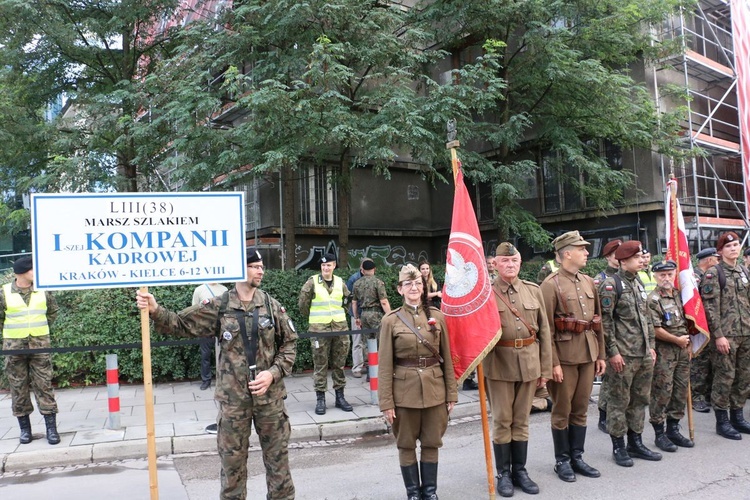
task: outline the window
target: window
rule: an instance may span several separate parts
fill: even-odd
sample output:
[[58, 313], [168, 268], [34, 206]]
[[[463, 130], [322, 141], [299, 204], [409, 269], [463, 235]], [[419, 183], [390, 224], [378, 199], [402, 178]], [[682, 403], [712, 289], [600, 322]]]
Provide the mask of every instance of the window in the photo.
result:
[[495, 216], [493, 195], [492, 194], [492, 186], [487, 183], [481, 183], [475, 184], [467, 179], [465, 181], [468, 193], [475, 210], [478, 222], [489, 221], [493, 221]]
[[245, 213], [246, 225], [245, 230], [250, 231], [257, 230], [260, 226], [259, 186], [259, 182], [257, 178], [254, 178], [250, 183], [244, 184], [240, 184], [233, 186], [233, 191], [244, 191], [246, 195], [245, 198]]
[[338, 225], [337, 202], [337, 193], [333, 186], [333, 173], [331, 167], [327, 166], [313, 166], [300, 169], [300, 213], [300, 226], [313, 226], [334, 227]]

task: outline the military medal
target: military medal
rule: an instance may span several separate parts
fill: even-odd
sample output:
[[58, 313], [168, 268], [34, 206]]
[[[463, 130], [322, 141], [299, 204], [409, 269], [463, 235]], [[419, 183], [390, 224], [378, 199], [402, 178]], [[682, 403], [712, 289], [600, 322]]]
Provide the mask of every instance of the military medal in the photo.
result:
[[232, 340], [233, 336], [232, 335], [229, 331], [224, 331], [222, 336], [224, 340], [228, 341]]

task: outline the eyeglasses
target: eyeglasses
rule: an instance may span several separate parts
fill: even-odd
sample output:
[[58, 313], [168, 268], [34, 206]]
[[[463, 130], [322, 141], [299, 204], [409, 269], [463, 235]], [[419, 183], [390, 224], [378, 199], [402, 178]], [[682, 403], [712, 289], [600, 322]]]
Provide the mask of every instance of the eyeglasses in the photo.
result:
[[262, 265], [256, 264], [254, 265], [247, 265], [248, 268], [260, 271], [264, 270], [264, 266]]
[[414, 288], [422, 288], [423, 286], [423, 282], [421, 281], [406, 281], [401, 283], [402, 287], [407, 289]]

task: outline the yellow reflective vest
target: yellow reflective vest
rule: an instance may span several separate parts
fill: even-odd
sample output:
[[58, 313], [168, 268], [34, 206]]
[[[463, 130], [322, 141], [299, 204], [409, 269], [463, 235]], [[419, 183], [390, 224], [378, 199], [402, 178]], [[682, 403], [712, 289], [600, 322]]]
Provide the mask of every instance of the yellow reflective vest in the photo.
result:
[[334, 276], [332, 290], [329, 294], [321, 275], [315, 275], [313, 278], [315, 295], [310, 305], [309, 324], [328, 324], [332, 322], [346, 322], [346, 315], [343, 306], [343, 281], [339, 276]]
[[3, 285], [3, 291], [6, 304], [5, 318], [3, 330], [3, 337], [20, 339], [30, 336], [40, 336], [49, 335], [49, 328], [46, 315], [47, 311], [46, 294], [42, 291], [32, 291], [28, 306], [24, 301], [21, 294], [12, 292], [10, 283]]
[[656, 287], [657, 283], [655, 277], [650, 273], [644, 270], [639, 271], [637, 275], [641, 281], [644, 287], [646, 294], [650, 294]]

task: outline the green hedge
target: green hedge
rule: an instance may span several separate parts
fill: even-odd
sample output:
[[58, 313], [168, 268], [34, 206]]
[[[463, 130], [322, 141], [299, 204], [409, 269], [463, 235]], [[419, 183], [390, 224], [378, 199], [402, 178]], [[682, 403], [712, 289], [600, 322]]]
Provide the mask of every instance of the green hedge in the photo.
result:
[[[60, 306], [60, 315], [52, 329], [53, 347], [123, 344], [141, 342], [140, 315], [135, 303], [135, 288], [56, 292], [55, 296]], [[55, 385], [61, 386], [99, 384], [105, 383], [105, 355], [113, 352], [98, 351], [54, 354]], [[198, 344], [173, 347], [154, 347], [151, 351], [153, 380], [157, 382], [199, 378], [200, 356]], [[267, 270], [262, 287], [284, 305], [299, 332], [307, 331], [307, 318], [301, 317], [297, 307], [298, 293], [307, 278], [314, 273], [310, 271], [303, 272]], [[179, 310], [190, 305], [195, 285], [155, 287], [150, 289], [160, 304], [172, 310]], [[121, 383], [142, 382], [142, 349], [117, 350]], [[391, 306], [401, 306], [401, 298], [396, 291], [398, 268], [380, 264], [376, 275], [385, 282]], [[312, 359], [309, 339], [301, 339], [298, 344], [298, 351], [295, 367], [296, 371], [312, 369]], [[542, 262], [535, 261], [523, 264], [521, 277], [534, 282]], [[590, 260], [586, 270], [591, 276], [604, 268], [606, 264], [602, 259]], [[151, 342], [175, 339], [157, 333], [151, 329]], [[4, 363], [0, 363], [0, 386], [7, 387], [3, 371]], [[337, 270], [336, 274], [346, 280], [352, 272], [348, 270]], [[436, 265], [433, 270], [438, 277], [444, 276], [444, 268]]]

